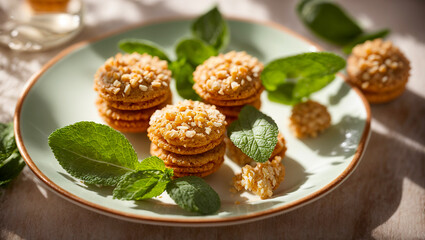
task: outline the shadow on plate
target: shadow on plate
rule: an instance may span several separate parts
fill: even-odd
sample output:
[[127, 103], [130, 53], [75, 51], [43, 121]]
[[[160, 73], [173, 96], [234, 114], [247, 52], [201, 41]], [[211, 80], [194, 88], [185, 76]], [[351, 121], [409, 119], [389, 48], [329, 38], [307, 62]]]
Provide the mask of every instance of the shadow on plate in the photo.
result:
[[344, 116], [339, 123], [332, 125], [324, 132], [320, 134], [318, 138], [312, 138], [304, 139], [301, 141], [318, 154], [322, 156], [341, 156], [348, 157], [352, 156], [355, 152], [357, 148], [363, 132], [365, 124], [365, 120], [356, 117], [348, 116]]

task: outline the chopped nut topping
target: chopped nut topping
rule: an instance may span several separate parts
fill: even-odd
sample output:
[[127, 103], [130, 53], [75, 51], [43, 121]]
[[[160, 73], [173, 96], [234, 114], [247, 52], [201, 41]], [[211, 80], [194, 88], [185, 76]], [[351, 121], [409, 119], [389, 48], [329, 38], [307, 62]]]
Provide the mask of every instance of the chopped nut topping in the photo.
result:
[[237, 52], [233, 51], [228, 53], [209, 58], [203, 64], [198, 66], [193, 74], [195, 82], [201, 85], [206, 91], [222, 95], [230, 94], [239, 89], [245, 83], [245, 79], [249, 82], [253, 81], [254, 79], [259, 81], [258, 77], [264, 67], [257, 59], [249, 55], [245, 52]]
[[320, 133], [330, 126], [331, 117], [325, 106], [324, 106], [317, 102], [310, 100], [296, 104], [292, 109], [292, 114], [290, 117], [290, 127], [293, 131], [295, 136], [299, 138], [308, 137], [306, 136], [315, 137]]
[[[377, 86], [384, 87], [382, 86], [396, 85], [399, 80], [403, 80], [404, 76], [408, 75], [408, 72], [410, 68], [408, 61], [400, 50], [389, 41], [382, 41], [382, 39], [374, 39], [376, 40], [366, 42], [358, 45], [353, 49], [352, 53], [348, 59], [347, 71], [352, 78], [358, 79], [359, 83], [356, 84], [369, 91], [371, 87], [374, 88]], [[363, 84], [360, 82], [367, 82], [370, 84]], [[404, 64], [408, 65], [403, 69]]]
[[239, 191], [244, 189], [252, 192], [264, 199], [271, 197], [273, 195], [273, 191], [278, 188], [278, 187], [284, 178], [284, 168], [281, 162], [281, 156], [277, 156], [271, 161], [267, 161], [264, 163], [259, 163], [254, 167], [249, 165], [245, 165], [242, 169], [242, 173], [235, 176], [233, 180], [235, 189]]
[[[137, 89], [138, 86], [141, 91], [147, 91], [151, 85], [155, 87], [168, 87], [171, 76], [171, 72], [168, 68], [167, 62], [159, 59], [157, 56], [153, 57], [147, 54], [140, 55], [136, 53], [130, 54], [123, 54], [119, 53], [114, 57], [112, 57], [105, 61], [105, 64], [98, 70], [96, 78], [102, 81], [106, 85], [105, 88], [112, 86], [116, 88], [110, 91], [117, 95], [121, 90], [126, 95], [130, 95], [130, 91], [124, 83], [129, 83], [132, 88]], [[143, 88], [138, 85], [145, 81], [147, 84]]]

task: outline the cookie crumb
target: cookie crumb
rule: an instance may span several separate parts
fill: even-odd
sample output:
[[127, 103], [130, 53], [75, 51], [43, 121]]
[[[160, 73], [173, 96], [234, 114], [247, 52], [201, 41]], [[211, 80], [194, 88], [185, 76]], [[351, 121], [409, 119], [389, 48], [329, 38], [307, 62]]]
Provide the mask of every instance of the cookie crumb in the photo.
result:
[[308, 137], [315, 137], [329, 127], [331, 122], [331, 117], [326, 107], [316, 101], [308, 100], [309, 101], [299, 103], [292, 107], [292, 113], [290, 117], [290, 126], [295, 136], [299, 138]]

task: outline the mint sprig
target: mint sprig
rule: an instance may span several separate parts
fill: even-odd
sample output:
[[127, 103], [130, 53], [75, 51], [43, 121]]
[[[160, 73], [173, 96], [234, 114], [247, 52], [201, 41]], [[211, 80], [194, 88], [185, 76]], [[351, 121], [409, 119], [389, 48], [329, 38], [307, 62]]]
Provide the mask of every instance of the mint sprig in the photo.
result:
[[22, 170], [26, 165], [17, 148], [15, 138], [14, 136], [13, 123], [0, 123], [0, 186], [6, 186], [10, 182], [16, 177], [17, 177]]
[[199, 213], [204, 215], [213, 213], [217, 212], [221, 205], [220, 199], [218, 194], [201, 178], [194, 176], [188, 176], [176, 179], [169, 183], [166, 190], [170, 197], [182, 208], [189, 211]]
[[390, 32], [387, 30], [383, 30], [373, 33], [366, 33], [358, 23], [341, 7], [333, 1], [323, 0], [300, 0], [296, 8], [297, 13], [299, 17], [303, 22], [313, 33], [327, 41], [340, 46], [344, 46], [343, 51], [348, 54], [350, 53], [352, 48], [357, 44], [363, 43], [367, 40], [371, 40], [377, 38], [384, 37]]
[[229, 127], [227, 131], [230, 139], [240, 150], [255, 161], [258, 162], [264, 162], [269, 159], [277, 143], [278, 127], [272, 118], [271, 118], [250, 105], [245, 105], [242, 109], [238, 117], [238, 120], [234, 121]]
[[[155, 156], [149, 157], [139, 162], [135, 151], [125, 136], [108, 126], [92, 122], [82, 121], [56, 130], [49, 137], [49, 145], [61, 166], [71, 175], [82, 180], [87, 184], [92, 184], [112, 186], [116, 186], [113, 191], [113, 197], [122, 200], [143, 200], [161, 195], [171, 183], [170, 189], [174, 189], [173, 185], [178, 185], [179, 180], [172, 180], [173, 174], [173, 170], [166, 167], [163, 160]], [[196, 190], [189, 190], [188, 194], [181, 192], [176, 203], [181, 206], [180, 202], [192, 202], [202, 210], [196, 211], [204, 214], [212, 212], [206, 208], [216, 211], [220, 205], [217, 201], [218, 196], [203, 180], [199, 178], [191, 181]], [[0, 185], [3, 180], [3, 167], [0, 165]], [[214, 196], [213, 201], [205, 201], [203, 197], [206, 193], [207, 197]], [[9, 156], [14, 159], [17, 155], [14, 153]], [[9, 168], [17, 168], [16, 164]]]
[[271, 62], [266, 65], [261, 75], [262, 83], [268, 92], [269, 100], [285, 104], [292, 105], [302, 101], [303, 98], [308, 98], [313, 93], [323, 88], [333, 80], [337, 72], [345, 67], [345, 60], [341, 57], [335, 54], [326, 52], [313, 52], [309, 53], [305, 53], [278, 59]]
[[230, 38], [230, 32], [227, 23], [221, 14], [217, 7], [213, 7], [212, 9], [207, 12], [196, 19], [192, 25], [192, 35], [204, 41], [213, 47], [217, 50], [222, 50], [226, 48]]
[[169, 58], [165, 52], [158, 46], [154, 43], [150, 41], [142, 39], [122, 39], [118, 44], [119, 48], [125, 52], [130, 53], [136, 52], [140, 54], [142, 54], [146, 53], [152, 56], [156, 56], [159, 58], [168, 62], [171, 62]]

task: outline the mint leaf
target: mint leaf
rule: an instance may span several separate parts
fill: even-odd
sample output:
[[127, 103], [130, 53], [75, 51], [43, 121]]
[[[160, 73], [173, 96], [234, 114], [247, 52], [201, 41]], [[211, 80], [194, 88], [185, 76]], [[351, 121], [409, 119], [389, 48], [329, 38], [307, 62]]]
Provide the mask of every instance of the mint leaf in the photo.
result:
[[13, 123], [0, 123], [0, 162], [5, 159], [9, 157], [15, 150], [17, 148], [16, 145], [14, 134]]
[[338, 5], [332, 2], [324, 0], [303, 0], [298, 3], [296, 10], [298, 15], [305, 25], [311, 29], [317, 35], [330, 42], [340, 45], [345, 45], [363, 33], [363, 31], [359, 25]]
[[4, 186], [5, 185], [11, 181], [16, 177], [17, 177], [22, 170], [25, 166], [25, 162], [16, 148], [15, 150], [8, 158], [4, 159], [0, 162], [0, 186]]
[[345, 60], [337, 55], [326, 52], [312, 52], [310, 53], [305, 53], [279, 59], [273, 61], [266, 65], [261, 75], [262, 82], [264, 86], [268, 91], [268, 98], [272, 101], [288, 104], [294, 104], [313, 93], [321, 89], [334, 80], [334, 74], [345, 67]]
[[139, 163], [136, 153], [131, 145], [124, 135], [113, 129], [108, 126], [92, 122], [82, 121], [56, 130], [48, 137], [49, 145], [59, 163], [69, 174], [86, 182], [86, 183], [110, 186], [115, 186], [124, 174], [135, 169]]
[[215, 49], [199, 39], [185, 39], [181, 41], [180, 41], [176, 47], [176, 52], [178, 59], [182, 59], [185, 58], [192, 66], [196, 66], [201, 64], [210, 57], [216, 55], [217, 53]]
[[151, 156], [147, 158], [146, 158], [137, 166], [137, 170], [158, 170], [163, 172], [170, 176], [173, 176], [173, 170], [165, 166], [164, 161], [156, 156]]
[[161, 48], [151, 41], [138, 39], [123, 39], [125, 40], [121, 40], [118, 44], [120, 49], [128, 53], [131, 53], [136, 52], [140, 54], [146, 53], [152, 56], [156, 56], [161, 59], [170, 62], [170, 60], [168, 57]]
[[194, 67], [192, 67], [192, 65], [187, 62], [185, 58], [183, 58], [178, 60], [171, 63], [170, 66], [173, 76], [176, 82], [176, 89], [178, 93], [182, 98], [186, 99], [197, 100], [202, 100], [192, 87], [194, 83], [193, 79], [193, 75]]
[[364, 34], [359, 36], [343, 47], [343, 52], [347, 54], [350, 54], [353, 48], [358, 44], [360, 44], [365, 42], [368, 40], [372, 40], [378, 38], [383, 38], [389, 34], [390, 32], [390, 30], [389, 29], [385, 29], [376, 32]]
[[230, 139], [241, 151], [257, 162], [264, 162], [269, 159], [277, 143], [278, 128], [273, 119], [258, 110], [252, 106], [246, 104], [242, 109], [238, 117], [238, 120], [234, 121], [229, 127], [227, 131]]
[[171, 181], [172, 174], [168, 171], [152, 170], [141, 170], [143, 171], [131, 172], [125, 174], [117, 185], [113, 192], [113, 197], [115, 198], [127, 200], [139, 200], [146, 199], [158, 196], [164, 192], [168, 183]]
[[215, 48], [216, 50], [220, 50], [225, 49], [229, 41], [230, 37], [229, 28], [226, 21], [223, 18], [220, 12], [216, 6], [209, 11], [195, 20], [195, 21], [192, 25], [192, 35], [204, 41]]
[[177, 205], [184, 209], [192, 212], [196, 212], [202, 214], [211, 214], [216, 212], [220, 208], [221, 204], [219, 196], [203, 179], [195, 176], [187, 176], [185, 177], [179, 178], [172, 181], [168, 184], [166, 190], [170, 197], [175, 201]]

